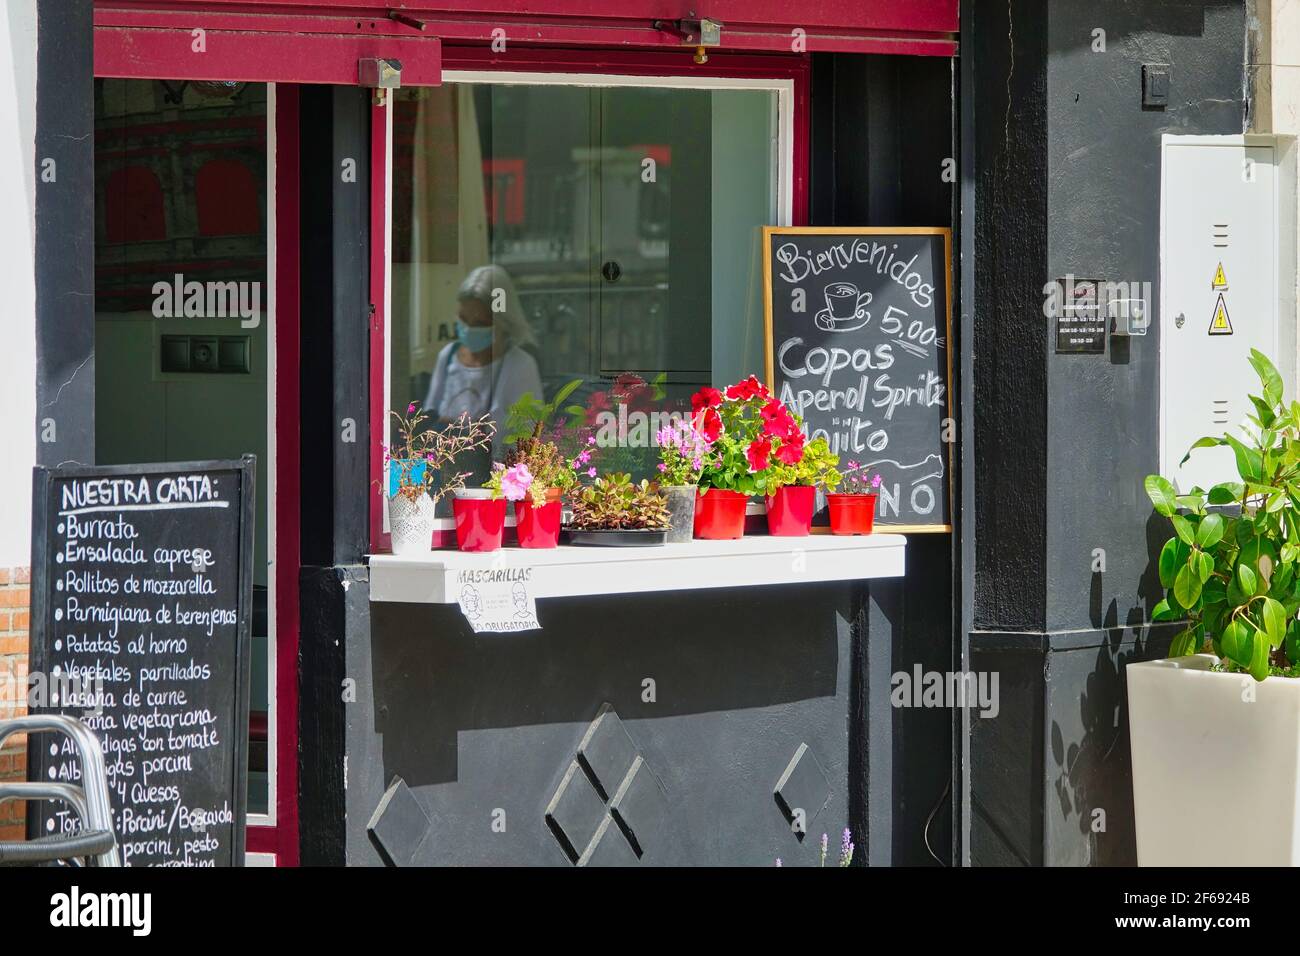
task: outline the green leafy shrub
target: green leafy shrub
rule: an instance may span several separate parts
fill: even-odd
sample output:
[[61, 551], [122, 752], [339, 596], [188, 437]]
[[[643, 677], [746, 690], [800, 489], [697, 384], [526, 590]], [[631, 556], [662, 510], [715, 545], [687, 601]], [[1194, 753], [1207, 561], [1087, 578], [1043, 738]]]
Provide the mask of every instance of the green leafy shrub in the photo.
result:
[[1300, 598], [1300, 402], [1285, 403], [1281, 376], [1266, 356], [1252, 349], [1249, 361], [1261, 380], [1263, 396], [1249, 396], [1256, 412], [1242, 440], [1229, 434], [1198, 439], [1183, 460], [1200, 447], [1231, 447], [1241, 481], [1219, 483], [1206, 491], [1197, 486], [1181, 496], [1170, 482], [1157, 474], [1146, 477], [1144, 486], [1157, 512], [1170, 520], [1175, 534], [1162, 547], [1158, 563], [1160, 580], [1167, 594], [1153, 609], [1152, 621], [1187, 620], [1187, 627], [1172, 640], [1170, 657], [1199, 653], [1209, 645], [1227, 670], [1249, 673], [1258, 681], [1271, 674], [1300, 677], [1300, 623], [1296, 618]]
[[771, 476], [768, 481], [768, 494], [774, 493], [780, 487], [795, 486], [821, 485], [827, 493], [834, 493], [843, 478], [838, 469], [839, 457], [832, 453], [825, 438], [818, 437], [804, 444], [801, 458], [793, 464], [787, 464], [775, 458], [770, 466]]

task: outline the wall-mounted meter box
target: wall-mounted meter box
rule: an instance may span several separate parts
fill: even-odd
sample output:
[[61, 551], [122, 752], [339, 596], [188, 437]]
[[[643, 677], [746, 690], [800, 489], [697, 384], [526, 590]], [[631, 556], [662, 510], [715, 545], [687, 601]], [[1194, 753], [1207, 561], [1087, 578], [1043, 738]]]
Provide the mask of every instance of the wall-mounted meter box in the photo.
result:
[[1162, 142], [1162, 169], [1159, 336], [1161, 385], [1160, 469], [1181, 491], [1239, 479], [1230, 448], [1197, 449], [1185, 466], [1179, 464], [1197, 438], [1228, 433], [1240, 436], [1254, 410], [1247, 396], [1259, 392], [1258, 379], [1247, 360], [1252, 347], [1269, 356], [1283, 375], [1288, 395], [1293, 397], [1296, 378], [1296, 152], [1294, 139], [1268, 136], [1165, 136]]

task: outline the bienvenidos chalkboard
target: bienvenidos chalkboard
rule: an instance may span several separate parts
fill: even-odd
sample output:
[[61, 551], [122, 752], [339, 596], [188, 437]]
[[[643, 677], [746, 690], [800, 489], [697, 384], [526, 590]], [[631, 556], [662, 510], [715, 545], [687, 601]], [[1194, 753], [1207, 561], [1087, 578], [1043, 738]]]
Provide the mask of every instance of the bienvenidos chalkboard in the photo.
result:
[[[239, 460], [95, 467], [73, 466], [34, 469], [30, 697], [36, 710], [80, 717], [99, 737], [102, 743], [121, 858], [126, 866], [238, 866], [244, 864], [254, 512], [254, 457]], [[81, 763], [70, 745], [44, 734], [29, 745], [29, 772], [43, 780], [79, 784]], [[76, 819], [66, 806], [43, 801], [29, 810], [30, 835], [75, 830]]]
[[765, 227], [763, 241], [768, 384], [804, 420], [809, 437], [825, 437], [844, 465], [852, 460], [868, 466], [883, 479], [878, 492], [876, 525], [896, 532], [951, 531], [950, 467], [955, 428], [951, 415], [949, 342], [951, 334], [951, 229], [890, 227]]

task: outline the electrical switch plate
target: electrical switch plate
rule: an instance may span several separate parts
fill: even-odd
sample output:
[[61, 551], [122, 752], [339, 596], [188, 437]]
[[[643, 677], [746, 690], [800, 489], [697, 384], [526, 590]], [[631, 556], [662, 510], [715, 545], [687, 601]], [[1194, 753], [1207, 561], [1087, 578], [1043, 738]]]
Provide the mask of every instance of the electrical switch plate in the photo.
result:
[[190, 372], [190, 341], [188, 336], [176, 335], [165, 335], [161, 337], [160, 348], [160, 367], [162, 372]]
[[1143, 65], [1142, 71], [1143, 85], [1143, 107], [1151, 107], [1162, 108], [1168, 105], [1170, 94], [1170, 68], [1169, 64], [1148, 63]]
[[223, 336], [219, 341], [219, 368], [222, 373], [248, 373], [250, 369], [250, 344], [248, 336]]

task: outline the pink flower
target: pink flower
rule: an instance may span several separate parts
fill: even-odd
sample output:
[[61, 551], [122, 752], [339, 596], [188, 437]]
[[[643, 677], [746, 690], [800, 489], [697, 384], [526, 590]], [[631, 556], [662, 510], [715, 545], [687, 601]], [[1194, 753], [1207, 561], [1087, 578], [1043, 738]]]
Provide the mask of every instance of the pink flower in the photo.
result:
[[407, 414], [409, 415], [414, 413], [418, 403], [412, 402], [408, 405]]
[[594, 467], [590, 467], [587, 472], [587, 475], [592, 478], [595, 478], [597, 474], [597, 469]]
[[871, 486], [878, 489], [882, 482], [882, 477], [878, 474], [872, 477], [871, 482]]
[[520, 463], [505, 470], [501, 480], [502, 492], [506, 499], [512, 501], [521, 501], [528, 493], [533, 480], [531, 473], [526, 464]]
[[667, 471], [667, 464], [663, 462], [659, 462], [657, 466], [658, 470], [662, 473]]

